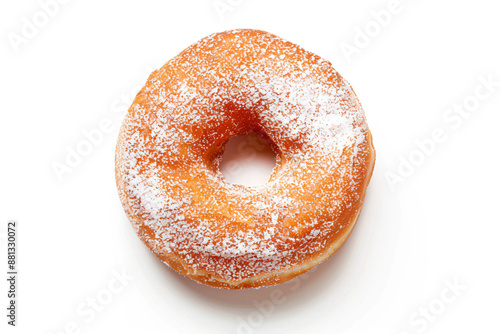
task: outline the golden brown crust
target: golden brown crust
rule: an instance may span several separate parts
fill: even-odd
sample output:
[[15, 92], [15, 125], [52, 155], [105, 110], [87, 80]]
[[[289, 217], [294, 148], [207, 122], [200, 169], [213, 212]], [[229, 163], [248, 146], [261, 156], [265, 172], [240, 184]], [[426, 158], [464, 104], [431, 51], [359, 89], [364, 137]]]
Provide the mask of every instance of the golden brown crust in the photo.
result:
[[[351, 232], [361, 209], [374, 164], [375, 154], [370, 133], [360, 104], [350, 85], [332, 68], [330, 63], [296, 45], [271, 34], [255, 30], [236, 30], [212, 35], [191, 46], [152, 74], [132, 105], [121, 129], [116, 152], [116, 175], [119, 194], [126, 213], [141, 239], [159, 258], [173, 269], [203, 284], [226, 289], [252, 288], [285, 282], [309, 270], [335, 252], [345, 241]], [[219, 156], [227, 139], [250, 131], [257, 131], [266, 134], [281, 158], [269, 182], [262, 187], [247, 187], [226, 183], [218, 169]]]

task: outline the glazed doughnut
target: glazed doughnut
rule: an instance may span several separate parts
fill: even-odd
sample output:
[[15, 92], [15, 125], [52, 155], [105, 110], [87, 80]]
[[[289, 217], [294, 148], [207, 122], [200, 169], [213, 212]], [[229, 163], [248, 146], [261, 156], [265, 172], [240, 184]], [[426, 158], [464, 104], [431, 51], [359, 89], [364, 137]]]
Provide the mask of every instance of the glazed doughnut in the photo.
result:
[[[209, 36], [190, 46], [153, 73], [135, 99], [122, 124], [116, 150], [116, 179], [119, 196], [127, 216], [139, 237], [165, 264], [183, 275], [210, 286], [229, 289], [255, 288], [285, 282], [307, 271], [333, 254], [348, 238], [360, 212], [374, 165], [375, 155], [370, 132], [361, 106], [349, 83], [339, 75], [328, 61], [272, 34], [256, 30], [233, 30]], [[276, 154], [277, 162], [268, 182], [262, 186], [251, 187], [230, 183], [220, 174], [219, 165], [225, 144], [231, 137], [253, 131], [269, 141]]]

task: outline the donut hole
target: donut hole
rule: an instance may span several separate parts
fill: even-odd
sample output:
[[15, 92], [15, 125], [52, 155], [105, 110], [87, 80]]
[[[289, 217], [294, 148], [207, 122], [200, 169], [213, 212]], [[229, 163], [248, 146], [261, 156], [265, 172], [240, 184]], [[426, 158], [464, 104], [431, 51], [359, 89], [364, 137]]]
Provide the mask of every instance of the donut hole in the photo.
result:
[[269, 180], [277, 162], [277, 157], [269, 140], [260, 135], [255, 132], [250, 133], [233, 137], [228, 140], [225, 147], [219, 167], [220, 170], [227, 182], [247, 186], [258, 186], [266, 184]]

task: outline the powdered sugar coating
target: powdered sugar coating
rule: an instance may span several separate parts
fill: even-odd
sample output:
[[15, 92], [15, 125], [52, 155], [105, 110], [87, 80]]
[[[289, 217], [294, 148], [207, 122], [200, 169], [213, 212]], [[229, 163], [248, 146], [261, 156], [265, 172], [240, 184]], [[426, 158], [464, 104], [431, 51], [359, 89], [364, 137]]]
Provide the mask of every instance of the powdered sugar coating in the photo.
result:
[[[329, 62], [293, 44], [268, 33], [252, 30], [234, 30], [209, 36], [188, 48], [152, 74], [132, 105], [123, 123], [116, 151], [116, 169], [119, 194], [127, 215], [141, 238], [155, 254], [175, 269], [205, 283], [211, 280], [238, 283], [253, 277], [264, 277], [295, 268], [327, 251], [330, 246], [350, 231], [361, 206], [373, 163], [371, 139], [362, 108], [350, 86], [333, 68]], [[275, 146], [280, 160], [268, 183], [258, 187], [248, 187], [227, 183], [219, 171], [216, 158], [229, 138], [252, 130], [265, 133]]]

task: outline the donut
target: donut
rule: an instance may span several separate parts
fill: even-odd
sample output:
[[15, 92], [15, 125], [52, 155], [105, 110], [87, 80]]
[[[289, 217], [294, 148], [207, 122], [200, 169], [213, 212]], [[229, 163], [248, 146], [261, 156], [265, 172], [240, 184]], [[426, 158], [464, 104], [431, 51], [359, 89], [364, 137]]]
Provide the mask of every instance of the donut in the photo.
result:
[[[294, 44], [267, 32], [256, 30], [233, 30], [211, 35], [190, 46], [151, 74], [126, 114], [118, 136], [115, 157], [115, 170], [118, 193], [125, 212], [139, 238], [165, 264], [182, 275], [209, 286], [227, 289], [257, 288], [285, 282], [309, 270], [335, 253], [350, 235], [361, 209], [374, 166], [375, 152], [364, 112], [350, 84], [335, 71], [330, 62]], [[276, 154], [276, 164], [267, 183], [259, 186], [245, 186], [228, 182], [218, 168], [225, 145], [231, 137], [255, 132], [267, 141]]]

